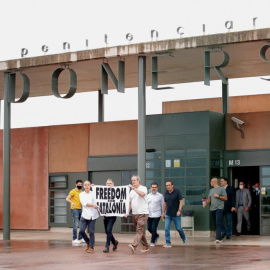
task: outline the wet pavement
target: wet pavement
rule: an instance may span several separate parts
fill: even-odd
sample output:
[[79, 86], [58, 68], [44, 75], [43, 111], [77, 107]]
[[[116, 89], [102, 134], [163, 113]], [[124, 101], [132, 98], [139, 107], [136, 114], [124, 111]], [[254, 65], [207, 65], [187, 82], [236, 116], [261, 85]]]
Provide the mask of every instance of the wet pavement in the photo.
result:
[[[178, 236], [172, 238], [172, 248], [162, 248], [164, 241], [164, 235], [159, 241], [157, 246], [150, 248], [150, 251], [144, 253], [140, 252], [141, 245], [138, 247], [136, 253], [132, 254], [127, 245], [132, 242], [134, 234], [114, 234], [119, 242], [118, 248], [116, 252], [103, 253], [105, 238], [105, 234], [96, 234], [96, 243], [94, 253], [90, 254], [85, 252], [85, 245], [80, 245], [72, 246], [70, 238], [71, 233], [53, 232], [21, 231], [11, 232], [11, 241], [6, 241], [0, 240], [0, 269], [75, 269], [163, 269], [229, 269], [270, 269], [270, 237], [260, 236], [233, 236], [232, 240], [228, 240], [216, 245], [213, 237], [202, 237], [188, 238], [188, 244], [184, 247]], [[1, 231], [0, 233], [0, 239], [3, 239]]]

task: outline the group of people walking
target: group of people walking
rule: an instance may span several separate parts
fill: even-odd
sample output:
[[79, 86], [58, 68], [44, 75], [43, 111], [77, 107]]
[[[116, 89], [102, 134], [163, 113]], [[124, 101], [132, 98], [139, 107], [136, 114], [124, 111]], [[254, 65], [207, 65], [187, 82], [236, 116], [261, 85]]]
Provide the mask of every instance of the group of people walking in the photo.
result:
[[[147, 194], [147, 187], [140, 185], [140, 178], [137, 174], [131, 177], [132, 185], [129, 185], [131, 189], [130, 196], [130, 209], [132, 212], [132, 218], [136, 233], [133, 243], [129, 245], [130, 250], [134, 253], [136, 250], [140, 241], [144, 247], [139, 251], [144, 252], [149, 251], [149, 246], [154, 247], [157, 243], [159, 236], [157, 233], [157, 229], [161, 216], [165, 223], [165, 235], [166, 243], [162, 246], [165, 248], [171, 248], [170, 225], [173, 220], [176, 229], [178, 232], [184, 244], [186, 244], [186, 237], [181, 226], [181, 214], [183, 206], [183, 198], [181, 192], [177, 189], [175, 189], [172, 181], [167, 181], [166, 186], [167, 190], [164, 196], [158, 192], [158, 187], [157, 183], [151, 183], [151, 193]], [[148, 243], [144, 233], [144, 229], [147, 221], [148, 231], [152, 234], [150, 246]]]
[[[166, 191], [164, 196], [158, 192], [158, 183], [151, 183], [151, 192], [147, 195], [147, 187], [141, 185], [139, 175], [133, 175], [131, 179], [129, 199], [130, 197], [129, 209], [132, 213], [132, 219], [136, 234], [134, 238], [133, 243], [128, 246], [132, 253], [135, 253], [140, 242], [142, 245], [141, 253], [149, 251], [149, 247], [154, 247], [160, 238], [157, 232], [158, 225], [161, 217], [165, 222], [165, 235], [166, 243], [162, 246], [165, 248], [171, 248], [170, 226], [173, 221], [175, 226], [184, 245], [186, 244], [186, 237], [181, 225], [181, 216], [183, 208], [183, 198], [180, 190], [175, 189], [172, 181], [166, 181]], [[218, 182], [218, 178], [213, 177], [210, 183], [212, 187], [209, 192], [208, 199], [204, 202], [203, 207], [210, 203], [210, 211], [216, 230], [216, 238], [215, 243], [221, 243], [224, 237], [231, 240], [232, 230], [232, 213], [237, 212], [237, 236], [241, 235], [242, 227], [242, 219], [245, 218], [248, 232], [251, 230], [249, 211], [252, 201], [251, 194], [243, 182], [239, 182], [239, 188], [236, 193], [234, 188], [228, 185], [228, 180], [225, 178], [221, 178], [221, 187]], [[99, 215], [95, 196], [91, 189], [91, 185], [90, 181], [77, 180], [75, 189], [71, 190], [66, 199], [70, 204], [71, 212], [73, 219], [73, 238], [72, 242], [75, 244], [86, 243], [86, 252], [91, 253], [94, 251], [95, 239], [95, 222]], [[117, 217], [104, 214], [103, 218], [106, 237], [106, 241], [104, 253], [110, 252], [110, 246], [112, 243], [112, 251], [117, 250], [118, 242], [114, 237], [112, 231]], [[145, 235], [145, 225], [151, 234], [151, 241], [149, 245]], [[114, 183], [112, 179], [108, 179], [105, 185], [113, 187]], [[226, 227], [224, 226], [223, 221], [224, 216], [226, 221]], [[85, 232], [88, 226], [89, 237]], [[80, 227], [79, 232], [77, 235], [77, 227]], [[84, 191], [81, 190], [83, 185]]]
[[[221, 178], [220, 182], [221, 186], [219, 186], [218, 179], [214, 177], [212, 178], [210, 183], [212, 187], [209, 192], [208, 199], [204, 202], [203, 207], [210, 203], [210, 213], [212, 217], [216, 230], [216, 238], [215, 242], [218, 243], [222, 242], [225, 235], [227, 240], [231, 239], [232, 231], [232, 216], [233, 212], [237, 212], [237, 217], [236, 236], [240, 236], [242, 232], [242, 226], [243, 216], [246, 222], [247, 232], [249, 234], [251, 233], [252, 225], [250, 219], [250, 210], [253, 210], [252, 218], [254, 224], [259, 224], [259, 217], [255, 214], [259, 211], [258, 207], [259, 203], [254, 201], [259, 199], [253, 199], [254, 203], [252, 205], [252, 195], [249, 189], [245, 187], [245, 183], [242, 181], [239, 182], [239, 189], [235, 192], [234, 188], [228, 185], [228, 181], [225, 177]], [[259, 198], [259, 183], [255, 184], [256, 197]], [[258, 234], [258, 230], [257, 226], [253, 225], [253, 232]], [[223, 217], [225, 217], [226, 225], [226, 229], [223, 223]], [[255, 211], [254, 209], [258, 209]]]
[[[141, 253], [149, 251], [149, 246], [154, 247], [157, 243], [159, 239], [159, 235], [157, 232], [158, 225], [161, 217], [165, 222], [165, 235], [166, 243], [162, 246], [165, 248], [171, 248], [170, 225], [173, 220], [176, 229], [185, 245], [186, 243], [186, 237], [181, 226], [181, 214], [183, 206], [183, 198], [181, 192], [177, 189], [175, 189], [172, 181], [167, 181], [166, 186], [167, 190], [164, 196], [158, 192], [158, 183], [151, 183], [151, 192], [147, 195], [147, 188], [141, 185], [139, 175], [133, 175], [131, 179], [129, 199], [130, 197], [129, 208], [132, 213], [132, 219], [136, 234], [134, 238], [133, 243], [128, 246], [132, 253], [135, 253], [140, 242], [142, 245]], [[98, 208], [94, 194], [91, 190], [91, 183], [87, 180], [83, 182], [77, 179], [75, 188], [70, 191], [66, 199], [70, 204], [71, 212], [73, 219], [73, 238], [72, 243], [77, 244], [84, 242], [86, 243], [86, 252], [91, 253], [94, 251], [95, 239], [95, 220], [99, 217]], [[112, 251], [117, 250], [118, 242], [114, 237], [112, 232], [114, 224], [116, 220], [117, 216], [106, 216], [106, 213], [103, 217], [106, 239], [104, 253], [110, 252], [110, 243], [113, 246]], [[151, 233], [151, 242], [149, 244], [145, 236], [145, 227], [147, 223], [147, 230]], [[106, 181], [106, 186], [115, 186], [111, 178]], [[87, 225], [88, 227], [89, 237], [85, 232]], [[79, 226], [79, 232], [76, 231]], [[81, 190], [83, 185], [84, 191]]]

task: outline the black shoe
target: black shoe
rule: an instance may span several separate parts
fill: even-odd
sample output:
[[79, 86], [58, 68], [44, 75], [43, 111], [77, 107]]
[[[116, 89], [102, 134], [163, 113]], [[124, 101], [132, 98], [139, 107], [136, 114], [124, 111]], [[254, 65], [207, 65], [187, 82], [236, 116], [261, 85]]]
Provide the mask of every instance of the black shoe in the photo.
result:
[[230, 236], [227, 236], [226, 239], [229, 240], [231, 239]]
[[237, 231], [235, 235], [238, 236], [240, 236], [242, 234], [238, 232]]
[[113, 251], [116, 251], [117, 250], [118, 242], [119, 241], [115, 240], [115, 244], [113, 246]]
[[226, 236], [226, 232], [225, 234], [221, 234], [222, 239]]
[[106, 248], [102, 251], [105, 253], [109, 253], [109, 247], [104, 247]]

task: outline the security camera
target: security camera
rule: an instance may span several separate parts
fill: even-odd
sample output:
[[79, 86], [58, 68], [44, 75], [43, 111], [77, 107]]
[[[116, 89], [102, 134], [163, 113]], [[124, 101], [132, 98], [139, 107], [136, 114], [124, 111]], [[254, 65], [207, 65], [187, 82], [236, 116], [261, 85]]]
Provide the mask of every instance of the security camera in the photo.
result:
[[233, 121], [238, 125], [245, 125], [245, 122], [235, 117], [232, 117], [231, 120]]
[[234, 122], [234, 126], [241, 132], [241, 137], [243, 140], [245, 136], [244, 133], [244, 127], [243, 127], [245, 124], [245, 122], [235, 117], [233, 117], [230, 119]]

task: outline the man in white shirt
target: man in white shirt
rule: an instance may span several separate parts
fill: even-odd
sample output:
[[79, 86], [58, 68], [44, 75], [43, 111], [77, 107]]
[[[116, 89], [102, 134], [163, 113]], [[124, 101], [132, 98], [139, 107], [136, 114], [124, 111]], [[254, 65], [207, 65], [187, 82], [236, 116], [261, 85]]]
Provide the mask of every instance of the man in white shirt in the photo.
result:
[[[84, 192], [80, 193], [79, 198], [80, 196], [80, 200], [82, 207], [82, 213], [80, 223], [80, 232], [83, 238], [87, 245], [86, 250], [87, 253], [91, 253], [94, 251], [95, 237], [95, 222], [99, 215], [97, 210], [98, 206], [96, 205], [96, 201], [94, 193], [90, 191], [91, 185], [90, 181], [86, 180], [85, 182], [84, 180]], [[88, 226], [89, 234], [90, 238], [88, 238], [87, 234], [84, 232], [88, 224]]]
[[147, 199], [147, 188], [144, 186], [140, 185], [140, 177], [137, 175], [133, 175], [131, 179], [132, 183], [133, 184], [128, 186], [131, 188], [130, 195], [130, 210], [132, 210], [132, 218], [136, 233], [133, 244], [130, 244], [129, 247], [132, 252], [135, 253], [137, 247], [140, 241], [142, 243], [143, 247], [141, 251], [142, 252], [150, 251], [149, 250], [149, 246], [145, 236], [145, 232], [144, 231], [145, 227], [148, 217], [149, 213]]
[[151, 242], [150, 247], [154, 247], [158, 240], [159, 236], [157, 232], [157, 228], [159, 223], [164, 202], [164, 198], [162, 194], [158, 192], [158, 184], [156, 183], [152, 183], [151, 186], [151, 192], [147, 196], [148, 205], [149, 209], [149, 215], [147, 223], [148, 231], [152, 234], [151, 238]]

